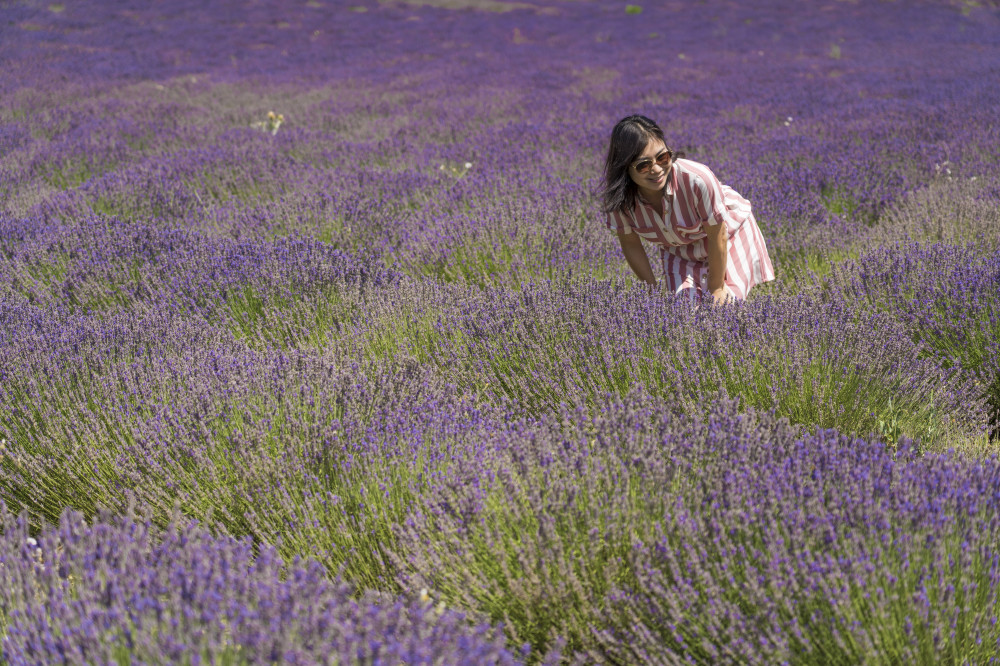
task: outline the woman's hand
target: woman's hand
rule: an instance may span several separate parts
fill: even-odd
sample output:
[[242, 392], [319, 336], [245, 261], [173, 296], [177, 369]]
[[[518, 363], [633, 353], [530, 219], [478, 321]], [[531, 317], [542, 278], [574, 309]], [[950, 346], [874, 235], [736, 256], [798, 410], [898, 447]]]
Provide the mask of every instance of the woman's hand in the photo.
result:
[[727, 286], [724, 285], [721, 289], [714, 290], [712, 293], [713, 297], [713, 307], [737, 301], [735, 297]]

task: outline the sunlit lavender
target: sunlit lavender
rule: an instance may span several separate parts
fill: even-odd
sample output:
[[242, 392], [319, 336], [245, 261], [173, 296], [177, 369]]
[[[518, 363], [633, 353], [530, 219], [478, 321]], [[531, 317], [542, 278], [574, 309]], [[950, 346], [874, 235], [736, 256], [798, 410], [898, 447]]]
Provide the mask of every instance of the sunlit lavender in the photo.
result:
[[[1000, 214], [1000, 7], [992, 0], [616, 4], [591, 0], [335, 0], [123, 3], [0, 0], [0, 376], [0, 663], [427, 664], [980, 664], [1000, 660]], [[737, 304], [718, 307], [649, 291], [636, 280], [598, 210], [600, 175], [611, 127], [631, 112], [659, 121], [672, 143], [751, 200], [778, 276]]]

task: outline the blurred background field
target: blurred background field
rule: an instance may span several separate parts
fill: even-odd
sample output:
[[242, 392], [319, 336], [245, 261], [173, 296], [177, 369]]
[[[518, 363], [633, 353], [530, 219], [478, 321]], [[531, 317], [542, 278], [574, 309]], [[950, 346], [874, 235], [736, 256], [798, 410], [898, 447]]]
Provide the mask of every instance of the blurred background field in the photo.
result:
[[[0, 364], [0, 646], [4, 663], [835, 663], [985, 663], [999, 654], [1000, 538], [1000, 341], [1000, 9], [990, 2], [817, 1], [620, 3], [542, 0], [67, 3], [0, 0]], [[659, 121], [672, 144], [751, 200], [779, 277], [733, 308], [697, 308], [639, 287], [602, 219], [596, 194], [611, 126], [636, 111]]]

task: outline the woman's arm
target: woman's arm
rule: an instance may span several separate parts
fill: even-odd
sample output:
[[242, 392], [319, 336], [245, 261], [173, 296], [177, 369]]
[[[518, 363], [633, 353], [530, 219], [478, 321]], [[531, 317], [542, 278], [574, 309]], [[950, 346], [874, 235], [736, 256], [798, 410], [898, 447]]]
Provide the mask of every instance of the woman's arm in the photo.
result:
[[728, 235], [725, 222], [712, 225], [705, 223], [704, 228], [707, 235], [705, 243], [709, 269], [707, 287], [709, 291], [713, 296], [716, 303], [723, 302], [727, 299], [725, 280], [728, 260]]
[[618, 236], [622, 251], [627, 262], [639, 279], [651, 286], [651, 288], [656, 286], [656, 280], [651, 267], [648, 257], [638, 234], [634, 232], [626, 234], [619, 231]]

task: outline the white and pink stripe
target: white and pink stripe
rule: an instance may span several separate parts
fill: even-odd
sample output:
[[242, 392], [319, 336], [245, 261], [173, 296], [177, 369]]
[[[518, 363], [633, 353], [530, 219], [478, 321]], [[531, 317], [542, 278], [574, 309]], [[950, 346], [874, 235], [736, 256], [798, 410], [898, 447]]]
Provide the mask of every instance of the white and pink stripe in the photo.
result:
[[708, 269], [704, 225], [726, 224], [728, 236], [728, 257], [725, 284], [736, 297], [744, 300], [752, 287], [774, 279], [774, 270], [763, 238], [748, 201], [730, 187], [722, 184], [706, 165], [684, 159], [677, 159], [672, 163], [664, 194], [663, 217], [647, 202], [640, 197], [632, 211], [619, 211], [608, 213], [606, 223], [611, 232], [627, 234], [635, 233], [659, 247], [666, 280], [669, 290], [679, 293], [686, 289], [694, 289], [691, 296], [707, 287]]

